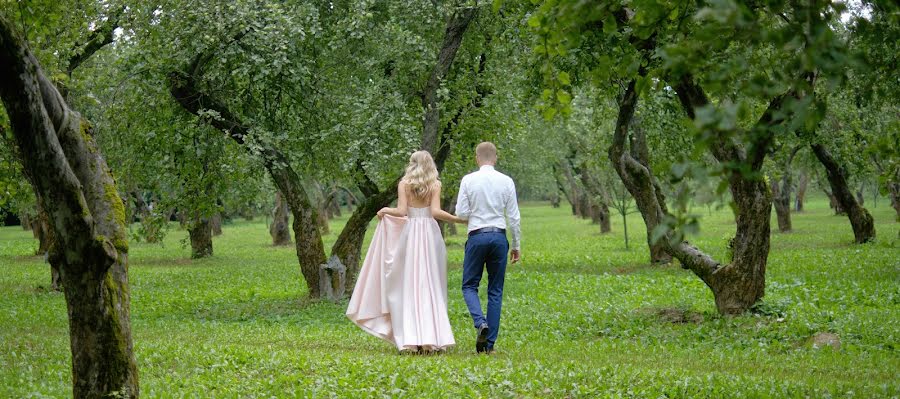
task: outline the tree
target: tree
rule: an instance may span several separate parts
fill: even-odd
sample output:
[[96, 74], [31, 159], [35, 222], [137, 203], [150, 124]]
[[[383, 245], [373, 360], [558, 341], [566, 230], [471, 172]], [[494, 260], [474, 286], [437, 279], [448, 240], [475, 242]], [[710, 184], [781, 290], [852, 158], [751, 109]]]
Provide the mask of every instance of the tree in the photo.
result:
[[272, 222], [270, 226], [270, 234], [273, 241], [273, 245], [278, 246], [290, 245], [292, 242], [289, 227], [289, 206], [284, 200], [280, 191], [277, 191], [275, 197], [275, 204], [272, 213]]
[[770, 176], [770, 184], [773, 197], [773, 203], [776, 213], [778, 226], [780, 232], [788, 232], [792, 231], [791, 215], [791, 192], [793, 188], [791, 165], [794, 159], [803, 146], [797, 145], [787, 151], [787, 154], [782, 155], [783, 160], [779, 169], [780, 179], [778, 175]]
[[[727, 7], [694, 8], [693, 3], [647, 3], [629, 4], [612, 1], [596, 3], [547, 2], [528, 20], [538, 33], [541, 43], [535, 50], [546, 59], [568, 60], [583, 55], [594, 65], [592, 80], [621, 79], [624, 83], [609, 158], [643, 214], [652, 241], [664, 240], [665, 251], [698, 276], [712, 291], [720, 314], [744, 313], [760, 300], [764, 293], [770, 229], [771, 193], [760, 173], [764, 160], [777, 134], [794, 133], [806, 126], [814, 126], [821, 118], [821, 107], [812, 100], [816, 79], [838, 78], [844, 65], [839, 61], [827, 60], [819, 65], [807, 57], [843, 52], [841, 45], [829, 29], [827, 18], [833, 18], [833, 5], [813, 3], [750, 5], [729, 2]], [[738, 229], [730, 243], [731, 257], [724, 265], [683, 239], [683, 234], [699, 229], [697, 219], [670, 213], [651, 169], [645, 147], [628, 132], [641, 93], [673, 90], [695, 133], [695, 147], [708, 150], [718, 163], [715, 167], [730, 192]], [[548, 86], [542, 107], [570, 112], [570, 76], [558, 71], [550, 61], [543, 74]], [[579, 51], [577, 56], [568, 57], [570, 47], [589, 46], [593, 51]], [[784, 52], [773, 58], [768, 50], [778, 47]], [[800, 45], [784, 46], [796, 38]], [[683, 204], [685, 195], [675, 200]], [[714, 98], [705, 89], [711, 87]]]
[[130, 299], [127, 274], [127, 243], [124, 208], [111, 175], [91, 136], [91, 125], [67, 105], [61, 94], [45, 75], [34, 55], [14, 32], [11, 24], [5, 16], [0, 16], [0, 96], [11, 123], [13, 137], [22, 156], [23, 166], [33, 181], [36, 193], [44, 203], [60, 250], [49, 261], [58, 265], [65, 290], [72, 352], [73, 396], [77, 398], [116, 396], [137, 397], [139, 392], [137, 370], [132, 348], [130, 317]]

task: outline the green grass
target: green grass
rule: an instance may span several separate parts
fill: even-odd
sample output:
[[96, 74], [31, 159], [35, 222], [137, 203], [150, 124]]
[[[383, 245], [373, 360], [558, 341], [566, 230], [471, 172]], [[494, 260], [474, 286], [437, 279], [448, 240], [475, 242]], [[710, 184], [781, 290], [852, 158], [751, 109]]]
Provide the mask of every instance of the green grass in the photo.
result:
[[[400, 356], [388, 344], [364, 333], [344, 318], [345, 303], [308, 303], [293, 248], [272, 248], [263, 220], [225, 225], [224, 234], [214, 240], [215, 257], [194, 262], [181, 244], [187, 232], [172, 229], [163, 246], [132, 243], [130, 269], [134, 341], [143, 397], [513, 397], [678, 397], [682, 398], [897, 397], [900, 393], [898, 342], [900, 335], [900, 228], [885, 200], [873, 209], [879, 237], [875, 244], [854, 245], [847, 218], [832, 216], [825, 202], [816, 199], [805, 213], [794, 215], [795, 233], [773, 233], [764, 314], [727, 318], [716, 316], [711, 292], [689, 272], [675, 266], [651, 267], [642, 242], [645, 233], [638, 214], [628, 217], [633, 249], [623, 250], [621, 218], [613, 218], [613, 234], [599, 235], [599, 228], [541, 203], [523, 206], [523, 263], [509, 267], [502, 328], [495, 357], [474, 355], [474, 333], [459, 291], [464, 236], [448, 239], [450, 272], [450, 315], [458, 345], [441, 356]], [[63, 294], [47, 291], [49, 267], [33, 254], [37, 243], [18, 227], [3, 227], [0, 236], [0, 397], [61, 397], [70, 396], [70, 357]], [[722, 209], [703, 219], [701, 235], [691, 240], [719, 258], [735, 228], [729, 212]], [[806, 341], [817, 332], [836, 332], [843, 342], [840, 350], [810, 348]], [[692, 322], [672, 323], [657, 315], [659, 309], [679, 309], [691, 315]], [[326, 245], [331, 244], [345, 219], [334, 220]]]

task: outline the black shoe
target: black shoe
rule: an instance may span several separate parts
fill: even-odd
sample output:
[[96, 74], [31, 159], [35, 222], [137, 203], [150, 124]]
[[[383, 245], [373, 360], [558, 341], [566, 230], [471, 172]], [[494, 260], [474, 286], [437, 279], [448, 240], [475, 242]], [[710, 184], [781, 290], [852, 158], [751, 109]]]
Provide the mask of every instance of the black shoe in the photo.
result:
[[489, 329], [487, 325], [483, 325], [478, 328], [478, 335], [476, 341], [476, 350], [479, 354], [487, 351], [487, 337], [489, 333]]

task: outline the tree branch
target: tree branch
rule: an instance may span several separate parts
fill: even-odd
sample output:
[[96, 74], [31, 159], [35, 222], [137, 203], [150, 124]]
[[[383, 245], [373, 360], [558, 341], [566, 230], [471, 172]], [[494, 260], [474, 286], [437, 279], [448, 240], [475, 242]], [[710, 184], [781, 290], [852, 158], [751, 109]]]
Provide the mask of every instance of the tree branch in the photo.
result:
[[[88, 59], [95, 53], [105, 46], [113, 42], [114, 32], [119, 26], [120, 19], [125, 10], [124, 5], [107, 17], [106, 21], [90, 33], [85, 43], [79, 43], [75, 45], [76, 50], [76, 54], [70, 57], [67, 63], [66, 70], [67, 75], [71, 76], [75, 69]], [[77, 51], [80, 47], [81, 51]]]
[[421, 149], [434, 153], [438, 140], [438, 127], [440, 118], [437, 100], [437, 91], [444, 77], [450, 68], [462, 41], [465, 32], [477, 13], [477, 8], [464, 8], [454, 13], [448, 22], [443, 41], [437, 60], [427, 82], [422, 95], [422, 106], [424, 111]]

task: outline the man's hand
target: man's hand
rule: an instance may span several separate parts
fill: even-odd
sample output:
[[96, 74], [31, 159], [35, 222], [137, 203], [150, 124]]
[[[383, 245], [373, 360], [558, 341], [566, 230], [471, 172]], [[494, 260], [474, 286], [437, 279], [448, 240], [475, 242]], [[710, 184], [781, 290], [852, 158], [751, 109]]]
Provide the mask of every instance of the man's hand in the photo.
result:
[[520, 260], [520, 250], [515, 249], [510, 252], [510, 257], [511, 263], [515, 264], [516, 263]]

